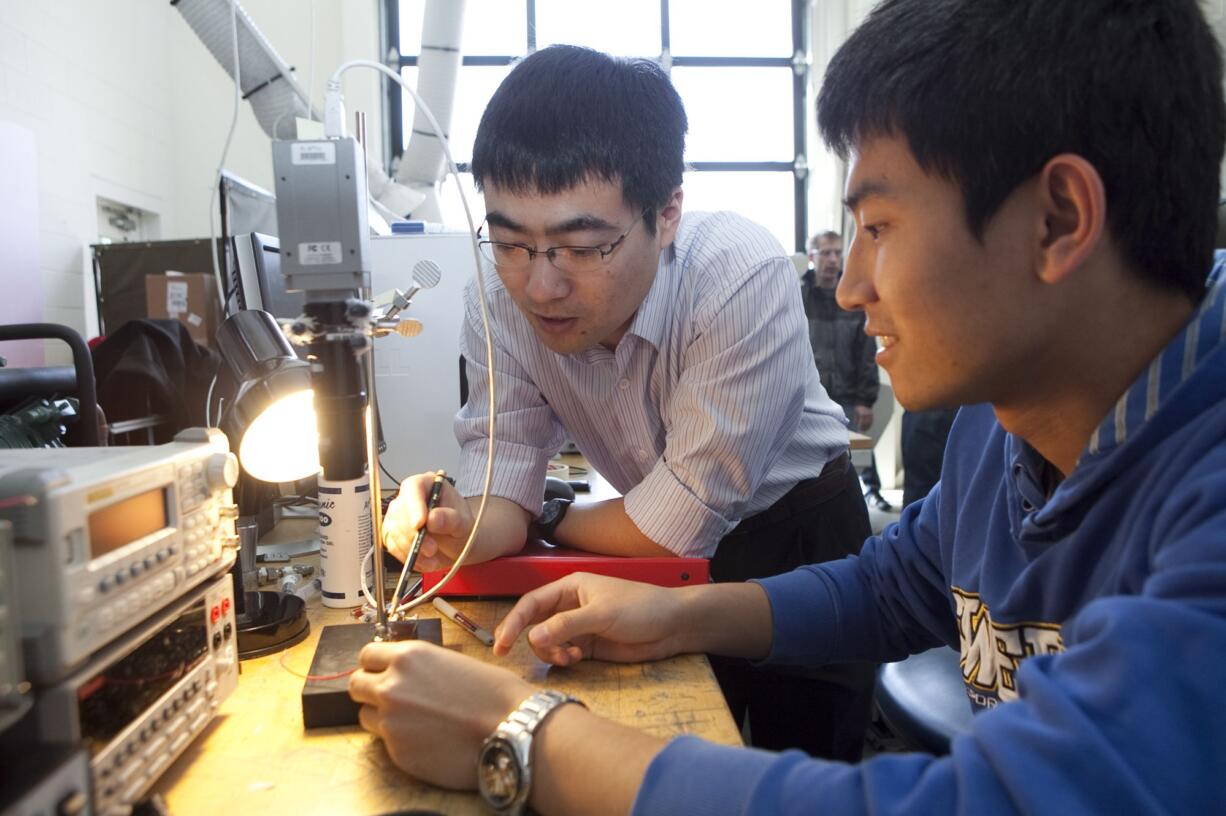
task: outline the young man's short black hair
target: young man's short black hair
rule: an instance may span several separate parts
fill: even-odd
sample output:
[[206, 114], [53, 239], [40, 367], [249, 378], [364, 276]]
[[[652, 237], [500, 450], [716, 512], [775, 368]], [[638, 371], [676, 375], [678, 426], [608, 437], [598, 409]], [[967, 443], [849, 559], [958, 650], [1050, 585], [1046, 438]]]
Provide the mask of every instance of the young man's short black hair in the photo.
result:
[[1082, 156], [1096, 168], [1105, 183], [1109, 231], [1132, 267], [1148, 279], [1180, 290], [1199, 301], [1211, 265], [1226, 120], [1223, 103], [1221, 54], [1196, 0], [884, 0], [851, 36], [829, 65], [818, 103], [819, 127], [828, 145], [845, 158], [857, 141], [884, 135], [904, 136], [919, 166], [956, 182], [963, 191], [968, 225], [977, 238], [1006, 197], [1055, 155], [1066, 151]]
[[[488, 183], [517, 192], [558, 193], [589, 179], [621, 182], [624, 199], [637, 210], [656, 210], [682, 182], [684, 145], [687, 121], [681, 100], [662, 68], [648, 60], [615, 58], [587, 48], [559, 45], [540, 50], [519, 62], [495, 92], [482, 117], [474, 145], [471, 167], [478, 190]], [[654, 230], [654, 217], [643, 218], [648, 230]]]

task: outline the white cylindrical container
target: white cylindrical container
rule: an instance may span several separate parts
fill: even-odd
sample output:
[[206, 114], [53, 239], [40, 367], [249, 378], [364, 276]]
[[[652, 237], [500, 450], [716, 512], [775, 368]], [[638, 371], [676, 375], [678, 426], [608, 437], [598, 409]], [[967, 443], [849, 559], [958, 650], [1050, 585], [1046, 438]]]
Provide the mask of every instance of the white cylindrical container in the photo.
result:
[[[326, 480], [321, 474], [318, 479], [319, 491], [319, 525], [322, 603], [326, 606], [344, 608], [360, 606], [364, 601], [361, 589], [361, 564], [372, 545], [372, 527], [369, 478], [365, 476], [356, 480], [336, 482]], [[368, 587], [373, 583], [372, 568], [368, 568], [366, 579]]]

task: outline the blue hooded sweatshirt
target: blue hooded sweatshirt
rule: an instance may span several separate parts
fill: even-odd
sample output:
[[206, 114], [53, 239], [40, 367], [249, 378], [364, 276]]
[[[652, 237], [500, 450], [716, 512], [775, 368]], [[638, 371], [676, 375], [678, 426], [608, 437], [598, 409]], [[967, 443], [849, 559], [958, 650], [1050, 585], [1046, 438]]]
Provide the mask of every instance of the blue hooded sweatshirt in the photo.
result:
[[969, 731], [954, 738], [948, 757], [913, 754], [883, 755], [855, 765], [816, 760], [794, 751], [777, 754], [710, 744], [693, 737], [677, 737], [651, 762], [635, 803], [635, 814], [850, 814], [1023, 813], [1037, 814], [1226, 813], [1226, 289], [1220, 252], [1208, 294], [1191, 321], [1153, 361], [1099, 426], [1074, 470], [1048, 497], [1042, 457], [1023, 440], [1002, 430], [988, 405], [961, 410], [948, 442], [941, 482], [928, 498], [907, 508], [899, 522], [866, 543], [860, 555], [760, 581], [772, 605], [774, 632], [768, 663], [809, 664], [844, 661], [893, 661], [944, 643], [960, 651], [969, 704], [978, 710]]

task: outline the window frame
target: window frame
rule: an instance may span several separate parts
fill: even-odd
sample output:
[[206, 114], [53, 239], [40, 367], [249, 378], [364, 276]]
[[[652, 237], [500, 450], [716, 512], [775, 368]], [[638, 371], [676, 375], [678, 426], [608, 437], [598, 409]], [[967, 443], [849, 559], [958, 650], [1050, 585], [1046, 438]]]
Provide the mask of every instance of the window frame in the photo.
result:
[[[696, 172], [791, 172], [793, 176], [794, 204], [794, 252], [805, 252], [808, 238], [808, 195], [807, 130], [805, 120], [807, 104], [809, 63], [806, 39], [810, 0], [790, 0], [792, 57], [754, 57], [672, 56], [669, 11], [669, 0], [659, 0], [661, 13], [661, 34], [662, 54], [655, 60], [670, 73], [672, 67], [720, 68], [733, 67], [786, 67], [792, 69], [792, 99], [793, 161], [717, 161], [687, 162], [686, 169]], [[384, 159], [387, 167], [403, 153], [403, 89], [384, 79]], [[400, 0], [382, 0], [380, 4], [381, 16], [381, 53], [387, 55], [387, 64], [395, 70], [418, 66], [418, 55], [403, 55], [400, 50]], [[463, 55], [460, 67], [481, 66], [492, 67], [507, 66], [524, 55]], [[525, 0], [526, 26], [526, 55], [536, 51], [536, 0]], [[458, 165], [461, 172], [468, 172], [467, 163]]]

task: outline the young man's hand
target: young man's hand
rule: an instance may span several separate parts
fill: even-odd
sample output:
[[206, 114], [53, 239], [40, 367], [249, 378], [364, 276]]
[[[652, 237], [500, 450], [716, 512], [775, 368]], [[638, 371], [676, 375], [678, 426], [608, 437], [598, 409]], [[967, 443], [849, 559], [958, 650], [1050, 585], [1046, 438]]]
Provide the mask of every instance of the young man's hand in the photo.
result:
[[681, 649], [680, 628], [681, 599], [678, 592], [650, 585], [578, 572], [524, 595], [495, 630], [494, 653], [506, 655], [520, 633], [529, 625], [528, 643], [539, 658], [554, 665], [568, 666], [588, 658], [625, 662], [636, 662], [660, 659], [674, 655]]
[[513, 709], [537, 689], [509, 671], [419, 640], [390, 643], [370, 643], [359, 654], [359, 669], [349, 677], [349, 695], [362, 706], [358, 717], [363, 728], [382, 739], [393, 762], [414, 778], [452, 789], [476, 788], [476, 761], [483, 741]]

